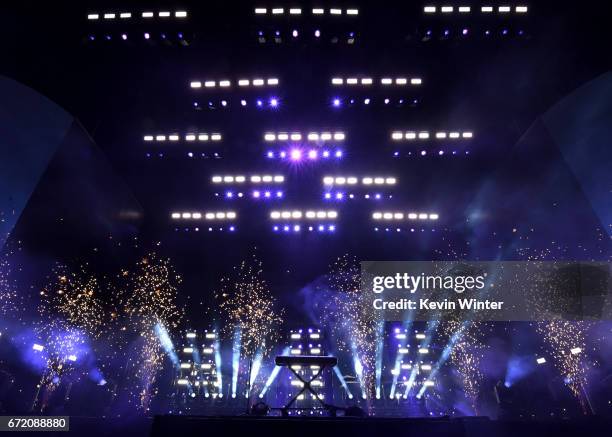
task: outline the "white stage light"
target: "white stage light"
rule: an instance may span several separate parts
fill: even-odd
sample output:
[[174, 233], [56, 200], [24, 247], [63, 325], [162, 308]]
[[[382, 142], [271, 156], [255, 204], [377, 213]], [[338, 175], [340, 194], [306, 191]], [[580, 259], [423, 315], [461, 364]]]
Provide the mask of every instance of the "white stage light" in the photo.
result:
[[87, 17], [88, 20], [95, 20], [99, 19], [99, 14], [88, 14]]
[[264, 136], [264, 140], [267, 141], [275, 141], [276, 137], [276, 135], [272, 133], [266, 133]]
[[173, 135], [169, 135], [168, 139], [171, 141], [178, 141], [179, 139], [179, 135], [175, 134], [171, 134]]
[[162, 11], [158, 13], [159, 17], [166, 18], [171, 16], [170, 12], [166, 11]]
[[449, 136], [451, 139], [455, 139], [460, 137], [460, 133], [458, 132], [451, 132], [450, 131]]
[[175, 17], [178, 18], [183, 18], [187, 17], [187, 12], [185, 11], [176, 11], [175, 13]]
[[209, 139], [209, 135], [207, 134], [199, 134], [198, 136], [198, 140], [201, 141], [208, 141]]
[[301, 14], [302, 10], [299, 8], [290, 8], [289, 11], [290, 14], [293, 15], [297, 15]]
[[427, 13], [435, 13], [437, 9], [436, 8], [435, 6], [425, 6], [424, 8], [424, 12]]
[[388, 185], [395, 185], [397, 181], [396, 182], [396, 178], [392, 177], [390, 177], [385, 179], [385, 183]]
[[453, 12], [453, 7], [451, 6], [442, 6], [441, 8], [441, 12], [444, 13], [449, 13]]
[[416, 133], [414, 132], [407, 132], [405, 133], [405, 137], [407, 140], [411, 140], [416, 139]]
[[404, 218], [404, 214], [402, 213], [394, 213], [393, 216], [394, 219], [397, 220], [403, 220]]
[[164, 141], [166, 140], [166, 136], [164, 135], [157, 135], [156, 137], [156, 141]]
[[463, 138], [471, 138], [473, 137], [473, 133], [471, 132], [463, 132], [462, 135]]
[[251, 183], [261, 183], [261, 176], [257, 175], [252, 175], [250, 178]]
[[446, 132], [436, 132], [435, 137], [439, 139], [443, 139], [447, 137], [447, 136]]
[[362, 184], [365, 185], [371, 185], [373, 182], [373, 178], [369, 177], [364, 177], [362, 180]]
[[143, 18], [152, 18], [154, 17], [154, 13], [152, 12], [143, 12], [142, 15]]
[[323, 184], [326, 185], [333, 185], [334, 181], [334, 178], [332, 177], [324, 177], [323, 180]]
[[328, 141], [332, 139], [332, 137], [331, 133], [327, 132], [324, 132], [320, 134], [320, 137], [322, 141]]
[[300, 141], [301, 139], [302, 138], [300, 133], [291, 133], [290, 135], [290, 139], [293, 141]]
[[427, 220], [428, 218], [428, 214], [424, 213], [419, 213], [418, 216], [419, 219], [422, 220]]
[[193, 212], [195, 213], [192, 213], [192, 218], [198, 220], [202, 218], [202, 217], [201, 213], [197, 212]]
[[177, 382], [178, 385], [188, 385], [189, 383], [190, 382], [186, 379], [178, 379]]
[[425, 131], [423, 131], [418, 133], [418, 138], [421, 139], [428, 139], [429, 137], [429, 133]]
[[319, 134], [317, 133], [309, 133], [307, 137], [309, 141], [318, 141], [319, 139]]
[[511, 12], [511, 7], [509, 6], [499, 6], [498, 11], [501, 13], [507, 13]]
[[425, 381], [424, 381], [423, 385], [427, 387], [430, 387], [434, 386], [434, 382], [429, 380]]
[[433, 214], [429, 214], [429, 219], [432, 220], [438, 220], [439, 216], [437, 213], [431, 213]]
[[273, 86], [274, 85], [278, 85], [279, 83], [279, 79], [277, 78], [268, 78], [267, 81], [267, 85]]
[[342, 11], [341, 9], [337, 9], [334, 8], [330, 9], [330, 14], [333, 15], [341, 15]]
[[223, 80], [219, 81], [219, 86], [222, 87], [229, 87], [231, 84], [232, 83], [228, 80]]
[[542, 364], [546, 363], [546, 359], [542, 357], [540, 357], [536, 359], [537, 364]]
[[420, 367], [420, 369], [426, 371], [430, 371], [432, 368], [430, 364], [422, 364]]
[[251, 82], [247, 79], [242, 79], [238, 80], [238, 85], [241, 86], [248, 86], [250, 83]]
[[408, 219], [413, 220], [417, 219], [418, 217], [419, 216], [415, 213], [409, 213], [408, 215]]
[[481, 8], [481, 12], [485, 13], [489, 13], [493, 12], [493, 7], [491, 6], [482, 6]]
[[214, 87], [216, 86], [216, 82], [214, 81], [205, 81], [204, 84], [205, 87], [210, 88]]
[[153, 141], [154, 137], [151, 135], [145, 135], [144, 137], [144, 141]]
[[419, 348], [418, 351], [419, 354], [427, 354], [429, 353], [429, 349], [427, 348]]
[[405, 78], [396, 78], [395, 83], [398, 85], [406, 85], [407, 83], [407, 79]]
[[577, 347], [570, 349], [570, 353], [574, 355], [576, 355], [582, 352], [582, 349], [580, 347]]
[[391, 138], [394, 140], [400, 140], [404, 137], [403, 136], [402, 132], [396, 131], [397, 132], [392, 132]]
[[469, 6], [460, 6], [458, 9], [460, 13], [469, 13], [471, 11], [471, 7]]
[[373, 81], [372, 82], [372, 78], [362, 78], [361, 80], [361, 84], [364, 85], [371, 85]]
[[255, 86], [263, 86], [264, 84], [264, 80], [262, 79], [253, 79], [252, 83], [254, 87]]
[[37, 351], [40, 352], [44, 350], [44, 346], [35, 343], [32, 347], [32, 349]]
[[277, 14], [282, 14], [284, 13], [284, 9], [282, 8], [273, 8], [272, 10], [272, 14], [279, 15]]
[[192, 134], [187, 134], [185, 137], [186, 141], [195, 141], [196, 137], [196, 135]]
[[358, 183], [358, 179], [355, 177], [348, 177], [346, 180], [347, 184], [352, 185], [354, 185]]
[[420, 78], [411, 78], [410, 84], [411, 83], [413, 85], [421, 85], [422, 83], [422, 79]]
[[171, 216], [172, 219], [180, 219], [181, 215], [180, 213], [174, 212], [176, 213], [172, 213]]
[[104, 19], [114, 19], [116, 15], [113, 13], [105, 13], [104, 15]]
[[124, 19], [131, 18], [132, 14], [128, 12], [129, 13], [120, 13], [120, 18]]
[[526, 6], [516, 6], [515, 11], [518, 13], [527, 13], [528, 11], [528, 7]]
[[213, 176], [212, 178], [212, 182], [215, 183], [221, 183], [223, 180], [224, 179], [220, 176]]
[[191, 347], [187, 347], [183, 348], [183, 353], [193, 353], [193, 348]]
[[255, 8], [255, 14], [265, 14], [267, 13], [267, 9], [265, 8]]
[[356, 78], [347, 78], [346, 81], [346, 83], [350, 85], [354, 85], [358, 84], [358, 79]]
[[324, 14], [324, 9], [322, 8], [314, 8], [313, 7], [312, 12], [315, 15], [319, 15]]
[[379, 220], [383, 218], [383, 214], [380, 212], [375, 212], [372, 214], [372, 218], [375, 220]]
[[332, 85], [342, 85], [344, 82], [345, 81], [341, 78], [332, 78]]
[[222, 135], [218, 134], [213, 133], [211, 136], [211, 140], [214, 141], [219, 141], [221, 140], [221, 136]]
[[271, 219], [275, 219], [274, 220], [282, 218], [281, 217], [281, 213], [278, 211], [272, 211], [270, 214]]
[[347, 15], [357, 15], [359, 14], [359, 10], [357, 9], [347, 9], [346, 11]]

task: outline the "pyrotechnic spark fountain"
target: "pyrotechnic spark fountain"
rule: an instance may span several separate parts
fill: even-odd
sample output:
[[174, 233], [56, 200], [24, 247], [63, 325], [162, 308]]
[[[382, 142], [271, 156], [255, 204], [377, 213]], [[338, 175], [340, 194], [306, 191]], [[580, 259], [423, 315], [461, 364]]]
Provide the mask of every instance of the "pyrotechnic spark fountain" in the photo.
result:
[[354, 257], [346, 255], [337, 259], [330, 269], [327, 286], [330, 292], [330, 298], [322, 312], [323, 325], [330, 328], [333, 337], [337, 342], [340, 350], [352, 353], [355, 366], [362, 372], [362, 392], [365, 397], [373, 397], [375, 393], [375, 382], [377, 337], [378, 317], [367, 300], [370, 296], [361, 290], [361, 275], [359, 263]]
[[169, 260], [160, 258], [156, 254], [152, 253], [140, 260], [132, 271], [123, 271], [121, 275], [126, 281], [126, 285], [121, 295], [120, 304], [130, 323], [130, 327], [135, 330], [140, 339], [137, 343], [138, 353], [129, 356], [127, 365], [133, 368], [132, 376], [135, 382], [136, 387], [129, 386], [131, 402], [136, 397], [138, 409], [148, 410], [151, 399], [155, 393], [154, 386], [157, 376], [163, 365], [163, 349], [155, 330], [155, 326], [159, 324], [168, 329], [176, 329], [183, 318], [183, 311], [176, 305], [176, 298], [181, 279], [172, 266]]

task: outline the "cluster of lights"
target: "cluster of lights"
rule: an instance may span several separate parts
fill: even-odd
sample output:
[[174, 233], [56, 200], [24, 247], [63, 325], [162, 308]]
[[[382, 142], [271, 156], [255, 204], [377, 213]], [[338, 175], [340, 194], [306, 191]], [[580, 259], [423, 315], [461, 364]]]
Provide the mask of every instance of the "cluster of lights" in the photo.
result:
[[297, 162], [304, 160], [314, 161], [320, 159], [328, 159], [332, 158], [341, 159], [343, 156], [343, 151], [339, 149], [333, 150], [323, 149], [325, 150], [311, 149], [303, 150], [299, 148], [293, 148], [289, 150], [281, 150], [277, 152], [269, 151], [266, 153], [266, 157], [270, 159], [288, 159]]
[[[414, 152], [408, 150], [407, 155], [410, 156], [417, 155], [422, 157], [434, 155], [442, 156], [449, 155], [455, 156], [459, 154], [462, 155], [469, 155], [471, 151], [466, 150], [460, 153], [456, 150], [448, 151], [441, 149], [437, 151], [429, 152], [429, 154], [427, 150], [422, 150], [419, 152], [412, 153]], [[392, 153], [394, 158], [400, 157], [400, 151], [396, 151]]]
[[[424, 6], [424, 13], [429, 14], [433, 14], [437, 13], [448, 14], [453, 13], [456, 11], [460, 13], [468, 13], [472, 12], [472, 8], [469, 6], [459, 6], [456, 8], [450, 5], [438, 7], [431, 5], [427, 5], [429, 6]], [[480, 13], [492, 13], [496, 11], [502, 14], [507, 13], [511, 13], [513, 10], [512, 6], [504, 5], [496, 7], [491, 6], [480, 6]], [[513, 8], [515, 13], [520, 14], [529, 12], [527, 6], [520, 5]]]
[[350, 177], [339, 176], [337, 177], [328, 176], [323, 177], [323, 184], [327, 186], [340, 185], [356, 185], [360, 184], [365, 186], [376, 185], [394, 185], [397, 183], [397, 179], [394, 177], [363, 177], [360, 179], [357, 177], [348, 176]]
[[182, 136], [176, 133], [172, 134], [166, 135], [163, 134], [153, 135], [145, 135], [143, 138], [145, 142], [166, 142], [164, 141], [177, 142], [182, 140], [184, 141], [191, 142], [200, 141], [198, 142], [217, 141], [221, 141], [222, 137], [221, 134], [217, 133], [207, 134], [209, 133], [189, 133]]
[[[267, 99], [257, 98], [254, 99], [254, 106], [257, 108], [262, 108], [266, 107], [273, 108], [277, 108], [280, 103], [279, 99], [275, 97], [271, 97]], [[226, 108], [230, 107], [231, 100], [225, 99], [221, 99], [217, 101], [209, 100], [208, 103], [208, 109], [213, 110], [219, 107], [222, 108]], [[238, 104], [242, 107], [246, 107], [250, 104], [247, 99], [242, 98], [237, 100], [231, 104], [237, 106]], [[197, 101], [193, 103], [193, 107], [197, 110], [201, 110], [207, 106], [203, 106]], [[239, 101], [239, 103], [235, 103]]]
[[358, 85], [369, 86], [374, 84], [374, 82], [379, 83], [386, 86], [391, 85], [405, 86], [408, 85], [422, 85], [422, 79], [417, 77], [412, 78], [400, 77], [395, 78], [387, 77], [380, 78], [380, 80], [376, 80], [370, 77], [360, 77], [362, 78], [352, 77], [345, 78], [339, 77], [333, 77], [331, 80], [331, 84], [336, 86], [347, 85], [351, 85], [355, 86]]
[[303, 229], [308, 231], [313, 232], [317, 231], [322, 233], [325, 232], [333, 233], [336, 229], [336, 226], [332, 224], [328, 225], [320, 224], [316, 226], [303, 226], [299, 224], [290, 225], [286, 224], [281, 226], [277, 225], [273, 226], [273, 231], [278, 232], [282, 231], [283, 232], [288, 233], [292, 232], [297, 233], [301, 232]]
[[[347, 198], [350, 199], [360, 198], [362, 195], [357, 195], [353, 193], [347, 193], [339, 191], [334, 193], [332, 192], [326, 192], [324, 195], [324, 199], [328, 200], [332, 199], [339, 200], [343, 200]], [[386, 198], [393, 199], [393, 194], [384, 195], [380, 193], [375, 193], [373, 194], [367, 193], [363, 194], [363, 198], [367, 200], [371, 199], [374, 200], [380, 200]]]
[[[286, 9], [281, 7], [277, 7], [269, 9], [264, 7], [256, 7], [254, 11], [256, 15], [264, 15], [268, 14], [275, 15], [282, 15], [287, 13], [290, 15], [302, 15], [302, 8], [290, 8]], [[327, 11], [328, 15], [335, 16], [342, 15], [344, 14], [350, 16], [357, 16], [360, 10], [352, 8], [346, 9], [344, 11], [340, 8], [329, 8]], [[325, 15], [326, 11], [324, 8], [311, 8], [312, 15], [316, 16]]]
[[406, 140], [427, 140], [434, 138], [439, 140], [444, 139], [450, 139], [454, 140], [463, 138], [464, 139], [469, 139], [473, 138], [473, 133], [469, 131], [460, 132], [456, 131], [448, 132], [444, 131], [440, 131], [431, 133], [428, 131], [408, 131], [404, 132], [400, 131], [393, 131], [391, 134], [391, 139], [395, 141]]
[[299, 210], [284, 210], [282, 211], [272, 211], [270, 214], [270, 218], [273, 220], [299, 220], [303, 219], [312, 220], [322, 220], [320, 219], [335, 220], [338, 216], [337, 211], [331, 210], [327, 211], [323, 210], [309, 210], [305, 211]]
[[109, 12], [101, 14], [99, 13], [91, 13], [87, 15], [87, 20], [99, 20], [130, 19], [137, 16], [148, 19], [156, 17], [161, 18], [168, 18], [172, 17], [177, 18], [186, 18], [188, 14], [185, 10], [173, 11], [175, 12], [167, 11], [160, 11], [156, 13], [151, 11], [146, 11], [139, 14], [133, 14], [130, 12], [121, 12], [117, 13], [113, 12]]
[[173, 212], [170, 217], [174, 220], [233, 220], [237, 218], [237, 214], [232, 211], [220, 211], [216, 212]]
[[252, 175], [248, 177], [243, 175], [226, 175], [224, 176], [216, 175], [211, 178], [212, 183], [217, 184], [242, 184], [247, 182], [254, 184], [269, 183], [273, 183], [277, 184], [284, 183], [285, 179], [284, 175]]
[[[253, 190], [250, 194], [251, 198], [258, 200], [259, 199], [280, 199], [284, 197], [284, 191], [259, 190]], [[244, 198], [246, 193], [241, 192], [227, 191], [225, 194], [225, 199]], [[220, 193], [215, 193], [215, 196], [218, 197]]]
[[[375, 99], [368, 97], [362, 98], [349, 98], [345, 101], [351, 106], [355, 105], [356, 103], [361, 102], [366, 106], [374, 105], [374, 104], [382, 102], [386, 106], [391, 105], [398, 106], [402, 106], [408, 104], [411, 106], [416, 106], [419, 102], [419, 100], [415, 98], [409, 99], [400, 98], [396, 100], [393, 100], [387, 97], [383, 99]], [[339, 97], [334, 97], [331, 101], [331, 105], [337, 108], [342, 106], [345, 100]]]
[[[174, 34], [160, 33], [158, 38], [167, 42], [171, 42]], [[179, 42], [184, 45], [186, 43], [183, 32], [177, 32], [176, 37]], [[151, 40], [153, 34], [149, 32], [144, 32], [142, 35], [145, 40]], [[123, 41], [128, 41], [128, 33], [124, 33], [119, 34], [119, 38]], [[106, 33], [102, 39], [108, 41], [113, 41], [113, 35]], [[95, 41], [97, 37], [93, 34], [90, 34], [88, 38], [91, 41]]]
[[301, 132], [281, 132], [277, 133], [271, 132], [266, 132], [263, 139], [267, 142], [281, 141], [279, 142], [290, 141], [300, 142], [305, 140], [311, 142], [340, 141], [344, 141], [346, 137], [345, 132], [310, 132], [306, 134], [302, 134]]
[[[253, 79], [238, 79], [236, 82], [239, 87], [252, 87], [275, 86], [279, 85], [279, 78], [255, 78]], [[228, 79], [219, 80], [193, 81], [190, 82], [190, 87], [195, 89], [204, 88], [228, 88], [232, 86], [232, 81]]]
[[440, 216], [436, 213], [419, 213], [411, 212], [407, 213], [399, 212], [373, 212], [371, 217], [375, 220], [387, 220], [385, 221], [394, 220], [398, 221], [401, 220], [438, 220]]
[[321, 338], [321, 331], [320, 329], [314, 330], [311, 328], [308, 329], [308, 334], [303, 333], [303, 331], [304, 330], [300, 329], [294, 332], [293, 329], [290, 334], [290, 339], [293, 340], [301, 340], [302, 338], [302, 334], [311, 339], [317, 339], [317, 340]]

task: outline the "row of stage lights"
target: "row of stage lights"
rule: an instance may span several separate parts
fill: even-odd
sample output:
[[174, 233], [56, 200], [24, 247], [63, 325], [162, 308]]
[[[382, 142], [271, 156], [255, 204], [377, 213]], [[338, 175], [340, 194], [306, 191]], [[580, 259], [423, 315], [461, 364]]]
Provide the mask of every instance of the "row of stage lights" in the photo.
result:
[[[291, 225], [287, 224], [283, 225], [276, 225], [271, 229], [275, 232], [283, 232], [287, 233], [291, 232], [298, 233], [302, 231], [302, 225], [298, 224]], [[332, 224], [326, 225], [320, 224], [316, 226], [307, 226], [303, 228], [309, 232], [313, 232], [317, 231], [321, 233], [327, 232], [332, 233], [336, 231], [336, 226]]]
[[89, 13], [86, 18], [91, 21], [100, 20], [130, 19], [138, 17], [138, 16], [145, 19], [152, 19], [156, 17], [161, 18], [187, 18], [188, 14], [187, 11], [182, 10], [178, 10], [173, 12], [169, 11], [160, 11], [156, 13], [151, 11], [145, 11], [139, 14], [134, 14], [130, 12], [123, 12], [115, 13], [117, 12], [97, 13]]
[[212, 184], [235, 184], [233, 183], [241, 184], [249, 182], [253, 184], [270, 183], [280, 184], [285, 182], [285, 177], [282, 175], [252, 175], [248, 177], [243, 175], [227, 175], [223, 176], [215, 175], [211, 177]]
[[[434, 14], [438, 13], [445, 14], [449, 14], [456, 11], [460, 13], [468, 13], [472, 12], [472, 8], [469, 6], [458, 6], [456, 9], [454, 6], [446, 5], [439, 7], [432, 5], [428, 5], [423, 8], [424, 14]], [[512, 6], [505, 5], [497, 6], [497, 12], [501, 14], [511, 13], [513, 10]], [[480, 12], [485, 14], [492, 13], [496, 10], [494, 6], [480, 6]], [[523, 5], [513, 7], [516, 14], [523, 14], [528, 12], [528, 7]]]
[[393, 131], [391, 134], [391, 139], [395, 141], [406, 140], [427, 140], [432, 137], [436, 139], [452, 139], [454, 140], [462, 138], [463, 139], [473, 139], [473, 132], [469, 131], [460, 132], [456, 131], [449, 132], [441, 131], [433, 133], [426, 131], [408, 131], [404, 132], [400, 131]]
[[[358, 85], [369, 86], [374, 84], [374, 79], [370, 77], [361, 77], [363, 78], [351, 77], [346, 78], [338, 77], [333, 77], [331, 80], [331, 84], [335, 86], [350, 85]], [[411, 78], [409, 79], [405, 77], [398, 77], [394, 79], [390, 77], [382, 77], [379, 83], [386, 86], [391, 85], [405, 86], [409, 84], [412, 85], [422, 85], [422, 79], [417, 77]]]
[[323, 184], [326, 186], [341, 185], [361, 185], [365, 186], [376, 185], [394, 185], [397, 183], [397, 179], [394, 177], [364, 177], [360, 178], [352, 176], [344, 177], [346, 176], [331, 177], [333, 176], [324, 176], [323, 179]]
[[408, 99], [404, 98], [392, 99], [388, 97], [379, 99], [375, 99], [368, 97], [361, 98], [349, 97], [345, 98], [335, 97], [331, 101], [331, 106], [338, 108], [342, 107], [345, 103], [351, 107], [361, 103], [365, 106], [373, 106], [381, 103], [385, 106], [392, 105], [398, 107], [403, 107], [404, 105], [408, 105], [412, 107], [416, 106], [419, 102], [419, 100], [415, 98]]
[[[254, 190], [250, 193], [250, 197], [257, 200], [260, 199], [282, 199], [284, 196], [284, 192], [279, 190], [280, 191], [262, 190]], [[227, 191], [224, 196], [226, 199], [245, 198], [245, 193], [241, 191], [237, 192], [231, 191]], [[215, 197], [219, 197], [221, 193], [215, 193]]]
[[[270, 9], [262, 7], [258, 7], [254, 9], [255, 15], [265, 15], [269, 13], [272, 15], [284, 15], [286, 12], [285, 8], [279, 7], [272, 8]], [[327, 10], [327, 15], [334, 16], [338, 16], [343, 15], [343, 10], [340, 8], [331, 8]], [[323, 8], [312, 8], [311, 11], [313, 16], [319, 16], [326, 15], [326, 10]], [[344, 9], [344, 14], [348, 16], [356, 16], [359, 14], [359, 10], [354, 8]], [[289, 15], [297, 16], [302, 14], [302, 8], [289, 8], [287, 11]]]
[[[347, 138], [344, 132], [310, 132], [306, 135], [299, 132], [282, 132], [278, 133], [268, 132], [264, 134], [264, 142], [300, 142], [305, 140], [309, 142], [343, 141]], [[390, 138], [395, 141], [406, 140], [426, 140], [432, 137], [436, 139], [473, 139], [473, 132], [469, 131], [453, 131], [449, 132], [443, 131], [432, 132], [426, 131], [393, 131]], [[223, 136], [219, 133], [188, 133], [182, 136], [177, 133], [169, 134], [145, 135], [142, 139], [146, 142], [166, 142], [164, 141], [177, 142], [183, 140], [189, 142], [199, 141], [203, 142], [212, 141], [221, 141]]]
[[400, 221], [408, 219], [409, 220], [439, 220], [439, 214], [435, 213], [422, 213], [410, 212], [406, 213], [400, 212], [377, 212], [372, 212], [372, 218], [375, 220], [381, 220], [392, 221], [390, 220]]
[[[279, 78], [271, 78], [265, 79], [261, 78], [247, 79], [242, 79], [238, 79], [236, 82], [239, 87], [252, 87], [275, 86], [279, 85]], [[221, 80], [205, 80], [204, 82], [200, 81], [190, 81], [190, 87], [194, 89], [198, 89], [203, 87], [211, 89], [216, 87], [223, 88], [228, 88], [232, 86], [232, 81], [228, 79]]]
[[328, 141], [344, 141], [346, 137], [345, 133], [341, 132], [310, 132], [305, 135], [299, 132], [291, 132], [293, 133], [282, 132], [278, 133], [268, 132], [264, 134], [264, 140], [267, 142], [281, 141], [279, 142], [290, 141], [302, 141], [304, 137], [306, 140], [311, 142]]
[[[217, 101], [209, 100], [207, 106], [203, 106], [198, 102], [193, 102], [193, 107], [197, 110], [201, 110], [205, 108], [212, 110], [219, 108], [228, 108], [234, 106], [229, 99], [221, 99]], [[277, 97], [271, 97], [267, 99], [257, 98], [254, 99], [254, 106], [259, 109], [264, 108], [268, 108], [275, 109], [279, 106], [280, 102]], [[247, 99], [240, 99], [239, 102], [240, 107], [246, 107], [250, 105]]]
[[314, 161], [322, 158], [323, 160], [332, 158], [341, 159], [344, 155], [343, 151], [339, 149], [332, 150], [326, 149], [320, 150], [314, 149], [304, 150], [297, 148], [293, 148], [289, 150], [271, 151], [270, 149], [266, 154], [267, 159], [279, 159], [283, 160], [287, 159], [294, 162], [298, 162], [306, 159], [307, 160]]
[[[271, 41], [277, 44], [283, 43], [282, 34], [280, 30], [276, 30], [270, 35], [272, 36]], [[266, 38], [266, 33], [262, 30], [257, 31], [257, 39], [260, 44], [264, 44], [268, 41]], [[356, 39], [355, 32], [351, 31], [346, 34], [346, 43], [350, 45], [354, 44]], [[300, 36], [300, 31], [297, 29], [293, 29], [291, 32], [291, 37], [290, 41], [295, 40]], [[322, 36], [322, 33], [320, 29], [314, 29], [313, 33], [315, 40], [319, 40]], [[335, 34], [329, 39], [332, 44], [336, 44], [340, 42], [340, 37]]]
[[175, 134], [163, 135], [165, 134], [151, 135], [145, 135], [142, 139], [146, 142], [153, 142], [151, 141], [162, 142], [169, 141], [173, 142], [177, 142], [181, 140], [181, 138], [185, 141], [189, 142], [198, 141], [202, 142], [213, 141], [222, 141], [222, 135], [218, 133], [214, 133], [210, 134], [206, 133], [190, 133], [186, 134], [182, 138], [179, 134], [173, 133]]

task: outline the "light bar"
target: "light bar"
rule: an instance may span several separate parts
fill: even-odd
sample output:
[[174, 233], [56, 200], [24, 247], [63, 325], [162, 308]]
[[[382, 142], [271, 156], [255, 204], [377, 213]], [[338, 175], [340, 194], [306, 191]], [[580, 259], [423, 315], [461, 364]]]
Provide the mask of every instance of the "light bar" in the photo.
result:
[[167, 135], [162, 134], [152, 135], [145, 135], [142, 139], [146, 142], [164, 142], [167, 140], [174, 142], [180, 141], [182, 139], [185, 141], [189, 142], [200, 141], [198, 142], [217, 141], [221, 141], [222, 135], [218, 133], [214, 133], [210, 134], [206, 133], [188, 133], [182, 136], [178, 134], [174, 133]]
[[263, 135], [266, 142], [283, 141], [302, 141], [304, 137], [309, 141], [319, 142], [320, 141], [344, 141], [346, 138], [345, 132], [310, 132], [304, 135], [300, 132], [267, 132]]
[[[331, 84], [336, 86], [345, 85], [372, 85], [375, 80], [370, 77], [349, 77], [345, 78], [337, 76], [333, 76], [331, 80]], [[385, 77], [380, 78], [380, 85], [391, 85], [395, 83], [395, 85], [404, 86], [409, 84], [412, 85], [422, 85], [422, 78], [414, 77], [409, 79], [405, 77], [399, 77], [395, 78]]]
[[171, 218], [174, 220], [200, 220], [204, 218], [206, 220], [233, 220], [237, 218], [236, 212], [231, 211], [221, 211], [217, 212], [175, 212], [171, 213]]
[[178, 379], [177, 382], [178, 385], [188, 385], [189, 383], [190, 382], [186, 379]]
[[[248, 79], [244, 78], [240, 78], [236, 81], [239, 87], [244, 87], [253, 86], [260, 87], [266, 85], [271, 86], [275, 86], [279, 85], [279, 79], [275, 77], [265, 79], [261, 78]], [[227, 79], [222, 79], [217, 81], [215, 80], [208, 80], [203, 82], [195, 80], [190, 82], [190, 87], [194, 89], [199, 89], [203, 87], [208, 88], [215, 88], [217, 85], [222, 88], [227, 88], [232, 85], [232, 81]]]
[[284, 183], [285, 179], [284, 175], [252, 175], [248, 178], [243, 175], [227, 175], [223, 176], [217, 175], [211, 177], [211, 182], [214, 184], [242, 184], [248, 182], [254, 184], [269, 183], [273, 183], [277, 184]]
[[[121, 19], [131, 19], [135, 15], [131, 12], [123, 11], [118, 13], [114, 12], [109, 12], [102, 14], [102, 18], [109, 20], [113, 20], [118, 17]], [[183, 10], [179, 10], [174, 12], [174, 18], [187, 18], [188, 12]], [[155, 18], [155, 13], [151, 11], [145, 11], [140, 14], [140, 17], [145, 18]], [[101, 14], [97, 13], [90, 13], [86, 16], [88, 20], [96, 20], [100, 19]], [[169, 11], [160, 11], [157, 15], [162, 18], [167, 18], [172, 16], [172, 13]]]
[[191, 339], [196, 338], [196, 333], [194, 332], [190, 332], [186, 334], [186, 338], [187, 338]]
[[435, 213], [420, 213], [410, 212], [406, 213], [402, 212], [376, 211], [372, 213], [372, 219], [377, 220], [382, 220], [391, 221], [389, 220], [402, 221], [407, 219], [410, 220], [430, 220], [434, 221], [439, 219], [439, 214]]
[[328, 176], [323, 177], [323, 184], [327, 186], [338, 185], [356, 185], [360, 183], [362, 185], [394, 185], [397, 183], [397, 179], [394, 177], [363, 177], [360, 179], [356, 177], [352, 176], [347, 177], [341, 176], [336, 177]]
[[275, 210], [270, 212], [270, 218], [273, 220], [299, 220], [303, 219], [312, 220], [330, 219], [334, 220], [337, 219], [338, 215], [337, 211], [331, 210], [317, 210], [319, 211], [312, 210], [308, 210], [304, 211], [300, 210]]
[[[449, 5], [442, 5], [439, 9], [433, 5], [424, 6], [423, 10], [425, 14], [434, 14], [438, 12], [438, 11], [443, 14], [450, 14], [455, 11], [454, 7]], [[502, 5], [497, 7], [497, 11], [502, 14], [507, 14], [512, 12], [512, 7], [508, 5]], [[528, 13], [528, 7], [524, 5], [519, 5], [514, 8], [515, 13]], [[493, 13], [495, 9], [493, 6], [481, 6], [480, 10], [482, 14], [483, 13]], [[458, 6], [457, 9], [459, 13], [471, 13], [471, 6]]]
[[536, 359], [537, 364], [544, 364], [546, 363], [546, 359], [544, 357], [540, 357]]
[[[415, 139], [425, 140], [430, 138], [430, 132], [426, 131], [393, 131], [391, 134], [391, 139], [395, 141], [404, 140], [417, 140]], [[473, 138], [473, 132], [469, 131], [460, 132], [458, 131], [453, 131], [449, 132], [443, 131], [438, 131], [433, 133], [434, 137], [437, 139], [457, 139], [461, 138], [465, 139], [469, 139]]]

